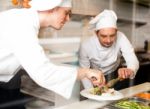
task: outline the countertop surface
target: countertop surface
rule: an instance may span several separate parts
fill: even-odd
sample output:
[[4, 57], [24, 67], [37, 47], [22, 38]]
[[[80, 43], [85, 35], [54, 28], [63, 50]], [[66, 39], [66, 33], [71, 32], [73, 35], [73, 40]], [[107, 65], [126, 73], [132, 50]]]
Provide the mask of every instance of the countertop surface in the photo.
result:
[[[106, 105], [112, 102], [110, 101], [96, 101], [88, 99], [86, 100], [80, 101], [67, 105], [61, 107], [53, 108], [56, 109], [97, 109]], [[141, 92], [148, 91], [150, 90], [150, 82], [147, 82], [143, 83], [139, 85], [133, 86], [129, 88], [124, 89], [119, 91], [120, 92], [126, 97], [130, 97]]]

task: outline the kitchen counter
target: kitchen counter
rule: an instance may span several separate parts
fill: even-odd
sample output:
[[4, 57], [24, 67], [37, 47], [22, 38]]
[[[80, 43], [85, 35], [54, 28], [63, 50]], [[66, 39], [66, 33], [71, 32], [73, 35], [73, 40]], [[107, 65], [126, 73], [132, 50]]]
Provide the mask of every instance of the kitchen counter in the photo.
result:
[[[53, 109], [97, 109], [106, 105], [112, 102], [110, 101], [105, 101], [99, 102], [101, 101], [96, 101], [88, 99], [86, 100], [85, 100], [77, 102], [67, 105], [61, 107], [55, 108]], [[150, 82], [146, 82], [135, 86], [133, 86], [129, 88], [124, 89], [119, 91], [120, 92], [126, 97], [130, 97], [141, 92], [148, 91], [150, 90]]]

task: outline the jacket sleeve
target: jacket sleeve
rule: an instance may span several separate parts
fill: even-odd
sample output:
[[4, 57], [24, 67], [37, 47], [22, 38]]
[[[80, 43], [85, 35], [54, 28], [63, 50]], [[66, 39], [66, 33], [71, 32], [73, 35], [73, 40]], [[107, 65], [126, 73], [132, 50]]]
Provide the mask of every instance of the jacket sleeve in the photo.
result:
[[34, 27], [27, 25], [29, 24], [24, 24], [24, 26], [17, 24], [18, 27], [16, 28], [10, 27], [7, 29], [11, 29], [10, 32], [5, 33], [5, 35], [8, 40], [9, 46], [13, 53], [20, 63], [22, 67], [26, 70], [30, 77], [39, 85], [49, 90], [51, 90], [57, 93], [66, 98], [70, 98], [74, 84], [76, 80], [77, 75], [77, 71], [76, 68], [69, 67], [65, 66], [59, 66], [55, 65], [52, 63], [50, 61], [46, 56], [41, 46], [39, 45], [37, 36], [38, 32], [37, 29], [33, 28]]
[[130, 78], [134, 78], [139, 68], [139, 62], [135, 54], [133, 46], [131, 44], [127, 38], [123, 33], [119, 34], [121, 35], [120, 38], [121, 51], [124, 58], [126, 62], [127, 68], [129, 68], [133, 70], [134, 71], [134, 75]]

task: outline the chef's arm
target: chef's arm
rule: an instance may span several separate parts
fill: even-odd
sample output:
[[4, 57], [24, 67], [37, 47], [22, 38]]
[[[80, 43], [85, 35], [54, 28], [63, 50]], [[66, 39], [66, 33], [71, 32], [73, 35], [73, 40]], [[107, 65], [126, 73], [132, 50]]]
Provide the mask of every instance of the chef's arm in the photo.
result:
[[[53, 64], [46, 56], [43, 49], [39, 44], [36, 32], [33, 31], [35, 31], [34, 28], [30, 28], [30, 26], [23, 26], [23, 27], [17, 23], [17, 25], [19, 29], [15, 29], [12, 27], [13, 30], [9, 32], [8, 32], [4, 34], [8, 34], [5, 36], [12, 36], [14, 37], [9, 37], [10, 41], [9, 39], [8, 42], [10, 50], [12, 50], [13, 54], [16, 58], [16, 59], [34, 81], [35, 82], [40, 86], [52, 91], [66, 98], [70, 98], [77, 76], [77, 68], [64, 66], [58, 66]], [[21, 26], [22, 28], [19, 27]]]
[[[130, 78], [133, 79], [135, 76], [139, 68], [139, 63], [133, 51], [132, 53], [131, 51], [130, 55], [124, 54], [124, 55], [126, 59], [125, 58], [127, 67], [126, 70], [127, 72], [131, 72]], [[124, 69], [123, 67], [122, 71]]]
[[130, 77], [132, 80], [134, 78], [139, 68], [139, 62], [135, 54], [134, 49], [130, 42], [129, 41], [126, 37], [123, 37], [123, 40], [121, 42], [123, 41], [125, 43], [122, 43], [121, 49], [123, 57], [124, 57], [126, 64], [128, 69], [133, 71], [133, 73]]
[[101, 83], [100, 81], [101, 76], [100, 74], [96, 74], [95, 70], [87, 69], [78, 69], [74, 67], [60, 66], [53, 64], [46, 56], [42, 47], [39, 45], [36, 34], [33, 33], [35, 33], [33, 28], [29, 28], [27, 29], [19, 29], [21, 30], [14, 33], [8, 33], [14, 36], [14, 37], [9, 39], [8, 43], [10, 44], [10, 47], [17, 59], [25, 70], [26, 70], [29, 75], [36, 83], [42, 87], [47, 88], [45, 89], [51, 90], [57, 93], [66, 98], [70, 98], [76, 79], [81, 79], [84, 77], [91, 79], [92, 75], [93, 76], [97, 78], [97, 81], [93, 81], [94, 84], [98, 84], [98, 82]]

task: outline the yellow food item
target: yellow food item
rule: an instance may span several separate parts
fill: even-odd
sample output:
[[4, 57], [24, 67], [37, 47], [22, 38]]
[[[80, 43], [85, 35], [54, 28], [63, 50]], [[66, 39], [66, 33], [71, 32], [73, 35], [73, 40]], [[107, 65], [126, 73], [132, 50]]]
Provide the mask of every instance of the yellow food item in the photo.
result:
[[30, 8], [32, 6], [29, 5], [29, 1], [31, 0], [12, 0], [13, 5], [19, 5], [25, 8]]
[[13, 5], [18, 5], [18, 0], [12, 0]]

